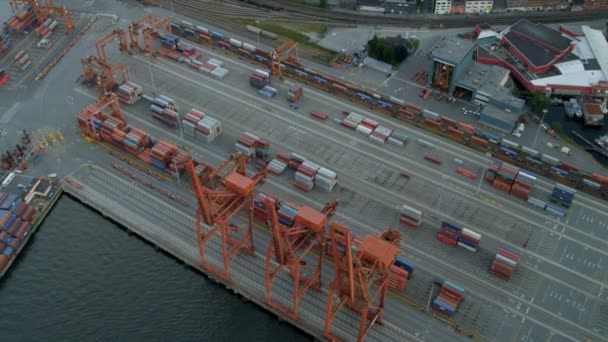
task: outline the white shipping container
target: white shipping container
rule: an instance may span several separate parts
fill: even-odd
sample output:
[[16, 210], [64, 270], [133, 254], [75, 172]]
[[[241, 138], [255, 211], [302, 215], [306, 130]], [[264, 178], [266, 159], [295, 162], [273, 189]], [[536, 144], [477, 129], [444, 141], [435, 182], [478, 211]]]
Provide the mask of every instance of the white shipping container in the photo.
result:
[[462, 247], [472, 252], [477, 252], [477, 248], [474, 248], [461, 242], [457, 242], [458, 246]]
[[221, 67], [225, 64], [224, 63], [223, 61], [216, 58], [211, 58], [208, 62], [208, 63], [212, 63], [214, 65]]
[[404, 146], [404, 143], [402, 141], [395, 139], [391, 137], [390, 136], [387, 140], [387, 142], [393, 145], [400, 146]]
[[466, 228], [463, 228], [461, 232], [462, 235], [465, 235], [472, 238], [476, 240], [481, 240], [482, 236], [482, 235]]
[[48, 27], [51, 31], [57, 26], [58, 23], [55, 19]]
[[250, 44], [244, 43], [243, 42], [242, 48], [246, 50], [251, 52], [255, 52], [256, 51], [256, 47]]
[[254, 72], [254, 76], [255, 75], [262, 78], [268, 78], [270, 77], [270, 73], [266, 71], [258, 69], [257, 68]]
[[502, 262], [512, 266], [512, 267], [516, 267], [517, 263], [517, 262], [506, 257], [500, 254], [496, 254], [496, 260], [498, 260]]
[[53, 19], [51, 18], [47, 18], [43, 24], [41, 25], [47, 27], [53, 22]]
[[199, 32], [203, 33], [207, 33], [209, 32], [208, 29], [200, 26], [196, 26], [196, 30]]
[[359, 134], [367, 135], [371, 134], [372, 130], [369, 128], [363, 125], [358, 125], [356, 128], [356, 132], [361, 133]]
[[241, 48], [243, 44], [241, 41], [231, 38], [230, 37], [229, 42], [230, 44], [239, 48]]

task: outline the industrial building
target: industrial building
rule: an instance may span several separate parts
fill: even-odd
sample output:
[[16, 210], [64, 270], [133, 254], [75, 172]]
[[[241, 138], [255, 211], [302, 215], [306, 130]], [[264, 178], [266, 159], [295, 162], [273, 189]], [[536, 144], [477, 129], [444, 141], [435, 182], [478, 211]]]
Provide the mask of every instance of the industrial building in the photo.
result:
[[470, 0], [466, 2], [465, 9], [465, 13], [470, 14], [485, 13], [489, 13], [492, 11], [493, 5], [493, 0]]
[[437, 47], [433, 52], [432, 57], [433, 61], [428, 82], [434, 87], [446, 90], [451, 94], [468, 99], [483, 108], [480, 117], [480, 121], [497, 129], [506, 132], [511, 132], [526, 102], [512, 95], [509, 70], [499, 66], [484, 65], [474, 60], [475, 45], [473, 41], [458, 37], [450, 37]]
[[551, 10], [562, 10], [566, 9], [570, 6], [571, 2], [570, 0], [506, 0], [506, 9], [509, 11], [528, 11]]
[[436, 0], [435, 5], [434, 14], [462, 14], [467, 13], [467, 14], [490, 13], [493, 7], [493, 0]]
[[416, 2], [409, 0], [360, 0], [355, 2], [357, 10], [366, 11], [377, 12], [381, 13], [402, 14], [410, 14], [416, 12]]
[[481, 63], [498, 65], [508, 69], [519, 83], [529, 91], [538, 91], [546, 94], [608, 96], [608, 44], [602, 32], [583, 25], [579, 34], [563, 27], [559, 31], [540, 24], [534, 24], [524, 19], [500, 32], [478, 26], [476, 30], [478, 34], [477, 45], [477, 61]]
[[450, 13], [452, 2], [451, 0], [436, 0], [435, 3], [434, 14], [446, 14]]

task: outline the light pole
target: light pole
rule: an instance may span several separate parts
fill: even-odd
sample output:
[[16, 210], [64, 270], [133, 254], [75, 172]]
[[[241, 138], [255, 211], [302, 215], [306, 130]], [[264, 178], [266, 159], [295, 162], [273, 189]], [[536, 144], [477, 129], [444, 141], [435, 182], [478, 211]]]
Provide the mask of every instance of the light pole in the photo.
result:
[[[258, 29], [257, 36], [257, 47], [259, 50], [260, 44], [260, 38], [261, 30], [258, 26], [257, 29]], [[260, 21], [258, 20], [256, 20], [256, 25], [259, 25]]]
[[545, 116], [547, 113], [548, 112], [547, 109], [544, 109], [542, 110], [543, 114], [540, 121], [534, 140], [533, 139], [532, 149], [535, 149], [535, 147], [540, 130], [542, 125], [544, 121]]
[[179, 171], [177, 164], [175, 160], [173, 160], [173, 162], [175, 169], [175, 173], [178, 185], [179, 186], [181, 186], [180, 182], [180, 178]]
[[481, 173], [480, 180], [478, 185], [476, 195], [477, 193], [477, 197], [479, 197], [481, 185], [485, 175], [486, 169], [485, 167], [484, 167]]

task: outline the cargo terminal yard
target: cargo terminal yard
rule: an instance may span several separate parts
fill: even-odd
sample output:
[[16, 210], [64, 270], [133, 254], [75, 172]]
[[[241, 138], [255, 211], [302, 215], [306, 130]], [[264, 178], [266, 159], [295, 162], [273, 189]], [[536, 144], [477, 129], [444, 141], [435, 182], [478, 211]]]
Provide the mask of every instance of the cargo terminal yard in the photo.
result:
[[[0, 92], [3, 127], [7, 141], [18, 139], [24, 128], [32, 132], [34, 143], [44, 145], [37, 163], [30, 163], [23, 173], [34, 176], [53, 174], [66, 179], [62, 186], [66, 192], [193, 267], [316, 338], [352, 340], [362, 339], [357, 327], [361, 316], [345, 307], [327, 329], [327, 302], [337, 270], [331, 252], [323, 256], [320, 289], [307, 291], [299, 303], [299, 315], [288, 315], [267, 301], [266, 248], [273, 243], [273, 230], [264, 221], [252, 221], [252, 256], [241, 250], [230, 263], [229, 276], [212, 270], [222, 267], [222, 246], [217, 239], [208, 240], [207, 265], [202, 265], [197, 237], [197, 224], [206, 233], [214, 227], [205, 217], [200, 194], [209, 194], [192, 180], [188, 159], [217, 169], [228, 158], [238, 165], [232, 154], [246, 132], [262, 139], [272, 156], [296, 154], [337, 174], [337, 182], [331, 191], [323, 191], [320, 180], [309, 192], [293, 185], [302, 177], [288, 169], [279, 175], [269, 172], [255, 187], [252, 194], [269, 193], [282, 201], [319, 210], [332, 201], [339, 200], [328, 220], [347, 228], [356, 240], [383, 233], [390, 227], [401, 234], [401, 241], [387, 248], [413, 263], [405, 290], [388, 289], [381, 324], [373, 324], [365, 336], [366, 341], [451, 340], [499, 340], [608, 341], [608, 297], [606, 268], [608, 227], [607, 202], [579, 187], [566, 215], [558, 216], [502, 190], [486, 180], [498, 154], [489, 155], [434, 133], [427, 125], [412, 123], [379, 111], [373, 106], [334, 94], [285, 73], [284, 81], [273, 76], [270, 85], [277, 95], [266, 97], [250, 84], [250, 76], [265, 66], [213, 44], [186, 39], [182, 20], [162, 21], [168, 12], [153, 10], [159, 31], [172, 23], [179, 27], [170, 34], [200, 53], [199, 64], [215, 58], [227, 72], [214, 76], [161, 55], [153, 57], [130, 45], [130, 53], [119, 52], [118, 33], [105, 44], [100, 55], [95, 42], [120, 28], [129, 33], [127, 26], [145, 14], [129, 8], [115, 25], [111, 17], [99, 16], [90, 29], [44, 79], [27, 87]], [[182, 175], [165, 171], [79, 127], [76, 119], [90, 103], [110, 97], [82, 83], [81, 58], [95, 55], [115, 66], [123, 66], [129, 81], [142, 87], [144, 96], [131, 104], [120, 102], [119, 116], [110, 100], [114, 118], [122, 117], [127, 125], [178, 148], [186, 156]], [[354, 113], [406, 136], [404, 145], [377, 143], [360, 130], [347, 127], [343, 121]], [[221, 133], [209, 143], [193, 137], [182, 120], [191, 107], [221, 122]], [[482, 237], [476, 252], [441, 242], [437, 236], [442, 226], [462, 226]], [[521, 254], [508, 281], [488, 272], [502, 246]], [[285, 270], [275, 280], [271, 296], [282, 306], [293, 306], [293, 280]], [[436, 308], [434, 299], [447, 288], [465, 288], [454, 313], [446, 315]], [[164, 123], [150, 110], [160, 94], [175, 101], [176, 125]], [[547, 202], [552, 195], [556, 180], [538, 175], [529, 196]], [[418, 228], [407, 227], [400, 218], [403, 204], [425, 213]], [[343, 228], [327, 223], [330, 228], [323, 246], [333, 242], [334, 253], [347, 253], [336, 246]], [[254, 47], [257, 43], [188, 19], [192, 24]], [[248, 226], [247, 210], [234, 211], [230, 225]], [[289, 89], [301, 86], [304, 95], [294, 103], [287, 101]], [[265, 168], [255, 157], [245, 168], [249, 176]], [[433, 112], [458, 111], [461, 105], [433, 104]], [[161, 39], [153, 36], [143, 42], [147, 49], [161, 49]], [[402, 96], [404, 102], [419, 96], [417, 91]], [[317, 245], [314, 253], [306, 256], [308, 263], [318, 255]], [[113, 72], [110, 79], [120, 80], [120, 72]], [[381, 289], [380, 281], [368, 289]], [[231, 183], [223, 173], [224, 186]]]

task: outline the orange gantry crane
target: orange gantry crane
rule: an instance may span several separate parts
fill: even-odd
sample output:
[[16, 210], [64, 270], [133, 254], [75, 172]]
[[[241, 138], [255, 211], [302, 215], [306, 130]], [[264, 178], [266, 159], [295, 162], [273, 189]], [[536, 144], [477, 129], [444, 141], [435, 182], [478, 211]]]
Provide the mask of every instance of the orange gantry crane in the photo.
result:
[[[84, 109], [79, 116], [78, 121], [83, 120], [83, 122], [86, 126], [86, 132], [88, 136], [95, 139], [99, 139], [98, 133], [95, 127], [94, 118], [98, 118], [108, 116], [108, 115], [124, 122], [125, 121], [121, 111], [118, 96], [113, 93], [106, 93], [101, 96], [93, 103]], [[106, 110], [110, 112], [106, 114]]]
[[[329, 219], [334, 214], [338, 204], [337, 200], [326, 204], [322, 210], [318, 211], [307, 206], [299, 208], [294, 220], [293, 226], [286, 226], [280, 223], [277, 214], [277, 206], [281, 205], [281, 201], [276, 201], [270, 197], [266, 197], [263, 204], [268, 208], [268, 221], [271, 232], [271, 239], [266, 252], [266, 298], [268, 304], [292, 319], [298, 319], [300, 301], [310, 289], [320, 290], [321, 284], [321, 270], [325, 238], [326, 225]], [[273, 283], [278, 277], [286, 276], [285, 267], [289, 270], [293, 285], [293, 296], [291, 309], [273, 299], [272, 290]]]
[[329, 289], [324, 334], [326, 338], [332, 341], [340, 341], [338, 337], [331, 332], [331, 326], [338, 313], [344, 308], [348, 307], [360, 316], [360, 320], [357, 341], [361, 342], [375, 323], [382, 321], [384, 311], [385, 299], [388, 287], [391, 265], [400, 251], [396, 245], [401, 240], [398, 232], [392, 231], [379, 237], [373, 236], [366, 236], [355, 255], [352, 248], [352, 239], [350, 230], [346, 227], [332, 221], [330, 225], [331, 248], [335, 270], [334, 278]]
[[[149, 53], [156, 56], [156, 50], [153, 43], [153, 37], [158, 36], [162, 36], [172, 33], [169, 20], [162, 18], [156, 18], [150, 15], [147, 15], [129, 25], [130, 45], [131, 49], [137, 49], [145, 53]], [[140, 45], [139, 38], [140, 34], [142, 37], [142, 41]]]
[[[112, 91], [116, 85], [125, 83], [127, 80], [127, 69], [124, 65], [120, 64], [114, 66], [108, 65], [102, 62], [95, 56], [89, 56], [81, 60], [81, 64], [83, 68], [82, 81], [89, 86], [97, 86], [100, 97], [107, 92]], [[118, 83], [114, 80], [119, 79]]]
[[122, 28], [117, 28], [109, 34], [102, 38], [96, 41], [96, 46], [97, 58], [103, 63], [110, 66], [105, 50], [106, 45], [117, 40], [118, 40], [119, 44], [119, 51], [130, 53], [129, 46], [127, 40], [126, 33]]
[[12, 11], [15, 12], [22, 8], [27, 6], [31, 6], [37, 18], [39, 24], [44, 23], [50, 14], [57, 14], [61, 15], [66, 27], [66, 34], [70, 33], [75, 27], [72, 21], [71, 16], [68, 10], [64, 7], [55, 6], [52, 0], [10, 0], [9, 3]]
[[282, 64], [283, 54], [288, 53], [287, 60], [297, 65], [298, 63], [297, 49], [298, 47], [297, 43], [287, 39], [284, 43], [271, 52], [271, 62], [272, 60], [271, 69], [271, 73], [275, 78], [284, 79], [282, 73]]
[[[252, 224], [253, 216], [253, 189], [264, 181], [267, 175], [265, 171], [247, 176], [246, 157], [238, 153], [234, 153], [217, 169], [208, 171], [208, 174], [197, 176], [192, 158], [187, 158], [184, 166], [192, 181], [193, 189], [198, 200], [197, 219], [197, 238], [199, 249], [201, 265], [204, 269], [225, 281], [230, 281], [230, 264], [241, 250], [248, 254], [253, 256]], [[218, 239], [220, 251], [219, 256], [222, 262], [222, 267], [218, 267], [209, 261], [209, 254], [213, 253], [210, 245], [214, 237]], [[245, 225], [237, 225], [233, 223], [235, 216], [242, 210], [246, 210], [248, 215]], [[203, 223], [211, 228], [206, 233], [203, 228]], [[200, 176], [207, 180], [208, 186], [204, 186]]]

